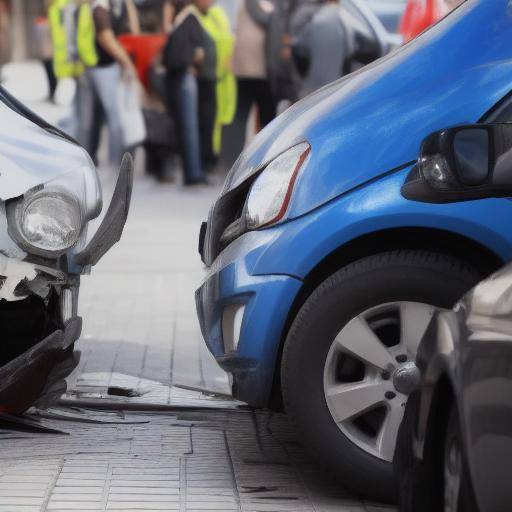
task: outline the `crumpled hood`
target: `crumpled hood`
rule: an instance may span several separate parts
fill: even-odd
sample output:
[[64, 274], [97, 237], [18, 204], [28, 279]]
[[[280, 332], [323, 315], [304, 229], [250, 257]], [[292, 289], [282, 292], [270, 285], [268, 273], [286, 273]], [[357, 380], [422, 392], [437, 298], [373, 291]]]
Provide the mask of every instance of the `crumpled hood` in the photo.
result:
[[449, 16], [415, 40], [384, 58], [348, 77], [326, 87], [293, 106], [260, 133], [236, 162], [226, 182], [225, 191], [234, 187], [286, 149], [303, 140], [309, 141], [312, 147], [311, 158], [296, 187], [289, 214], [290, 218], [302, 214], [359, 185], [416, 159], [422, 140], [431, 132], [453, 125], [476, 122], [512, 89], [512, 9], [510, 0], [468, 0]]
[[101, 210], [101, 189], [95, 167], [86, 151], [80, 146], [47, 131], [0, 102], [0, 199], [4, 201], [20, 196], [37, 186], [53, 183], [57, 186], [75, 194], [83, 207], [85, 216], [90, 219], [98, 215]]

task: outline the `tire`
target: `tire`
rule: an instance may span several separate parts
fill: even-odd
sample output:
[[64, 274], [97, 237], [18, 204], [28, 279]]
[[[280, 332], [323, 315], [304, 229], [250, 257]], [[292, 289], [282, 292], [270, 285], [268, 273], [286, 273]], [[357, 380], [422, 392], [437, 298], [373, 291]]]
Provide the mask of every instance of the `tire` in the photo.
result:
[[392, 456], [385, 460], [362, 448], [349, 437], [335, 421], [328, 405], [324, 388], [326, 363], [335, 339], [350, 322], [367, 310], [392, 303], [406, 302], [428, 304], [438, 307], [449, 308], [481, 278], [478, 272], [458, 259], [424, 251], [394, 251], [379, 254], [357, 261], [343, 268], [324, 281], [307, 299], [292, 324], [284, 344], [281, 365], [282, 390], [285, 409], [297, 431], [300, 440], [346, 487], [356, 494], [380, 501], [391, 502], [395, 499]]
[[[467, 463], [461, 448], [463, 445], [459, 420], [456, 406], [452, 397], [446, 407], [441, 407], [437, 415], [429, 421], [429, 429], [436, 429], [426, 434], [428, 439], [423, 458], [419, 460], [414, 457], [412, 445], [414, 440], [414, 424], [418, 413], [420, 396], [418, 392], [410, 397], [398, 437], [394, 465], [396, 476], [399, 512], [478, 512], [472, 489]], [[451, 446], [456, 446], [458, 454], [457, 475], [460, 480], [454, 485], [453, 457], [448, 456]], [[446, 492], [448, 486], [450, 491]]]
[[[467, 464], [463, 449], [463, 443], [457, 408], [454, 403], [451, 409], [446, 430], [443, 454], [443, 505], [440, 509], [444, 512], [478, 512], [475, 498], [473, 492]], [[454, 463], [452, 452], [454, 446], [457, 453], [458, 462]], [[458, 481], [454, 485], [454, 472]]]

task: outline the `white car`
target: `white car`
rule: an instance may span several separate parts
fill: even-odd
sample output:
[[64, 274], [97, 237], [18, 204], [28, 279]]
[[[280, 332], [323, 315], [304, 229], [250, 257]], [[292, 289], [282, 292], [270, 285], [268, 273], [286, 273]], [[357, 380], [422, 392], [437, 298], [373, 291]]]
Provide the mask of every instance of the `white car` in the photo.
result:
[[127, 218], [133, 182], [133, 161], [129, 155], [124, 158], [111, 204], [99, 228], [87, 243], [87, 232], [90, 221], [99, 216], [102, 210], [102, 193], [95, 167], [86, 151], [75, 141], [37, 116], [0, 87], [0, 381], [0, 412], [21, 413], [32, 405], [46, 405], [66, 391], [64, 378], [74, 369], [79, 359], [72, 348], [80, 335], [82, 322], [76, 313], [81, 274], [88, 271], [120, 238]]

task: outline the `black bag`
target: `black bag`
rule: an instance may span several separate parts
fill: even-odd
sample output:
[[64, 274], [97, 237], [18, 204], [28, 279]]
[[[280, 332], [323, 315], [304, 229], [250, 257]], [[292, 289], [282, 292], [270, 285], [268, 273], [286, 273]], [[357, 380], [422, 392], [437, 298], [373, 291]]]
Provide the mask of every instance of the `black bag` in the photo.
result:
[[147, 135], [146, 139], [146, 143], [152, 145], [165, 147], [172, 151], [176, 151], [177, 147], [176, 132], [174, 122], [167, 112], [163, 112], [147, 109], [143, 109], [143, 114], [146, 126]]

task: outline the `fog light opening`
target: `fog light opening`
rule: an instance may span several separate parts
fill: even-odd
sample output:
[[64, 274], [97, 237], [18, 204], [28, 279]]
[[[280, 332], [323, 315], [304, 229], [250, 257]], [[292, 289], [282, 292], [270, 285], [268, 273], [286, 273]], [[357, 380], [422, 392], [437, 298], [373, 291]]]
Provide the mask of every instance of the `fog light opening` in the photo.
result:
[[234, 304], [229, 306], [224, 309], [222, 321], [222, 330], [225, 354], [238, 351], [237, 350], [240, 338], [244, 314], [245, 312], [245, 305], [239, 304]]

